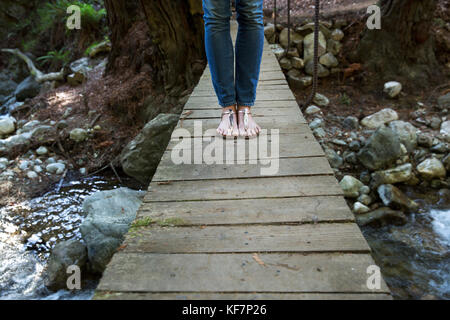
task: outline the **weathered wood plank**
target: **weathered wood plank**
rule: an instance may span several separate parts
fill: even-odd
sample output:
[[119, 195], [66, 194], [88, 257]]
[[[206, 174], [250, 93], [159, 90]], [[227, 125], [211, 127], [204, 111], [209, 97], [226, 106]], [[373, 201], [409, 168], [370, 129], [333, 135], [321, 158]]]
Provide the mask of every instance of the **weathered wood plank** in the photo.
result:
[[[311, 133], [304, 134], [293, 134], [279, 135], [278, 142], [272, 141], [272, 136], [260, 136], [251, 140], [247, 139], [223, 139], [222, 137], [202, 138], [186, 138], [180, 139], [174, 138], [170, 141], [163, 158], [168, 159], [172, 156], [189, 158], [192, 163], [194, 155], [203, 154], [203, 155], [211, 153], [208, 148], [214, 147], [218, 150], [222, 149], [222, 159], [225, 164], [228, 159], [242, 159], [246, 160], [297, 157], [302, 157], [325, 156], [322, 148]], [[256, 139], [257, 144], [262, 143], [267, 146], [267, 153], [261, 149], [255, 150], [251, 149], [251, 144], [252, 146]]]
[[[296, 107], [278, 108], [268, 107], [264, 107], [258, 108], [256, 107], [252, 109], [252, 116], [256, 118], [263, 117], [268, 117], [283, 116], [296, 118], [301, 119], [300, 117], [299, 108], [295, 106]], [[180, 117], [186, 119], [220, 119], [222, 114], [220, 109], [210, 109], [202, 110], [197, 109], [193, 110], [187, 110], [182, 113]]]
[[141, 218], [149, 217], [155, 219], [163, 220], [177, 218], [181, 218], [180, 225], [204, 225], [267, 224], [298, 223], [337, 222], [354, 221], [354, 216], [349, 209], [344, 199], [339, 196], [313, 196], [309, 197], [279, 198], [261, 199], [218, 200], [200, 201], [156, 202], [147, 202], [142, 205], [138, 212], [138, 217]]
[[315, 292], [332, 293], [336, 292], [343, 293], [353, 292], [368, 293], [390, 293], [383, 280], [379, 290], [369, 290], [366, 284], [368, 275], [367, 268], [374, 263], [369, 254], [344, 254], [340, 253], [302, 254], [291, 253], [287, 254], [258, 254], [258, 258], [263, 264], [258, 263], [252, 254], [171, 254], [127, 253], [119, 252], [114, 255], [99, 284], [98, 290], [109, 291], [138, 292], [231, 292], [235, 293], [276, 292], [304, 293]]
[[188, 292], [168, 293], [149, 293], [119, 292], [100, 292], [100, 291], [95, 294], [94, 299], [97, 300], [240, 300], [238, 301], [247, 300], [392, 300], [392, 296], [384, 293], [377, 294], [361, 293], [192, 293]]
[[272, 198], [301, 197], [329, 195], [343, 195], [343, 191], [337, 182], [335, 176], [311, 176], [279, 177], [271, 177], [248, 179], [197, 180], [191, 181], [175, 181], [168, 183], [151, 182], [147, 193], [144, 199], [145, 202], [164, 201], [186, 201], [209, 200], [242, 199]]
[[[295, 108], [293, 107], [299, 108], [298, 102], [291, 100], [283, 100], [281, 101], [255, 101], [254, 110], [261, 108], [267, 107], [274, 108]], [[212, 109], [219, 110], [222, 108], [218, 105], [217, 101], [213, 102], [193, 102], [189, 100], [185, 105], [184, 110], [201, 109]]]
[[333, 171], [325, 157], [295, 158], [269, 159], [270, 164], [260, 164], [258, 160], [256, 164], [224, 164], [216, 164], [212, 165], [204, 163], [200, 164], [189, 164], [175, 165], [170, 157], [166, 155], [168, 157], [163, 157], [153, 178], [155, 182], [162, 181], [195, 180], [227, 179], [240, 178], [255, 178], [263, 176], [278, 176], [282, 177], [289, 176], [317, 175], [324, 174], [333, 174]]
[[154, 225], [139, 228], [125, 238], [123, 252], [180, 253], [196, 253], [277, 252], [370, 252], [369, 246], [355, 223], [321, 223], [319, 224], [287, 225], [219, 226], [168, 227], [161, 227]]

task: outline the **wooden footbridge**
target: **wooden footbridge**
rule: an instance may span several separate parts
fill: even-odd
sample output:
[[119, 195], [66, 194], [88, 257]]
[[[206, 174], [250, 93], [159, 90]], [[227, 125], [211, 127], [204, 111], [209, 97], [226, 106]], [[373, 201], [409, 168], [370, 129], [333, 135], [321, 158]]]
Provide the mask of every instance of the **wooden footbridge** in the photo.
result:
[[[368, 266], [374, 265], [369, 246], [357, 226], [321, 147], [314, 137], [302, 115], [269, 44], [265, 43], [256, 103], [253, 111], [258, 123], [268, 130], [269, 143], [276, 138], [269, 129], [279, 129], [279, 154], [265, 159], [278, 160], [280, 169], [275, 175], [260, 175], [263, 157], [247, 150], [244, 164], [173, 164], [171, 152], [189, 151], [190, 147], [201, 154], [208, 144], [220, 119], [220, 108], [213, 90], [208, 66], [186, 105], [177, 127], [189, 130], [189, 137], [184, 138], [189, 147], [181, 147], [175, 133], [164, 154], [137, 215], [137, 220], [126, 236], [124, 243], [107, 266], [96, 292], [94, 299], [390, 299], [390, 292], [383, 280], [379, 289], [368, 289]], [[224, 140], [224, 153], [229, 154], [238, 143], [248, 144], [261, 138], [250, 140]], [[237, 23], [232, 21], [233, 40], [237, 32]], [[201, 130], [194, 130], [195, 123], [203, 125]]]

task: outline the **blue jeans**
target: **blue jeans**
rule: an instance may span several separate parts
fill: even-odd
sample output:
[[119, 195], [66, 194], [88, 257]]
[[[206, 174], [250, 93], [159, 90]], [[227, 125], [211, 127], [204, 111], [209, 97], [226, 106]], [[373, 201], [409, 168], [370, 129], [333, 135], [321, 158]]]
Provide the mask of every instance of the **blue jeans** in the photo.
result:
[[[205, 47], [214, 89], [220, 106], [224, 107], [236, 104], [240, 106], [253, 106], [255, 101], [256, 89], [258, 82], [264, 42], [263, 7], [263, 0], [236, 0], [237, 20], [239, 24], [234, 54], [230, 30], [231, 0], [203, 0], [203, 5], [205, 28]], [[234, 59], [236, 55], [236, 64], [234, 68]]]

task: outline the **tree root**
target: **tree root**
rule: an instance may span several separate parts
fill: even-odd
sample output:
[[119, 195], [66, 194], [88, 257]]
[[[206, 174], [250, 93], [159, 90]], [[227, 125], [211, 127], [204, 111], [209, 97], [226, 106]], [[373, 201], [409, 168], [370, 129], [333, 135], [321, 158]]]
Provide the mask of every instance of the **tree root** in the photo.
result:
[[34, 64], [31, 59], [24, 54], [18, 49], [1, 49], [0, 51], [10, 53], [17, 56], [23, 60], [25, 61], [29, 70], [31, 75], [34, 77], [37, 82], [42, 83], [47, 81], [62, 80], [64, 79], [64, 69], [62, 69], [58, 72], [56, 72], [45, 74], [36, 68]]

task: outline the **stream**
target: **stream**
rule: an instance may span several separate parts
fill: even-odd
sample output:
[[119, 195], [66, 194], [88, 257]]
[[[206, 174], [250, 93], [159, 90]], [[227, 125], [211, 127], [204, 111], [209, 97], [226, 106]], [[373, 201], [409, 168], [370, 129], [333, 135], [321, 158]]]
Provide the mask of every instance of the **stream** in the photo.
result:
[[[68, 175], [64, 183], [41, 196], [25, 202], [8, 206], [0, 209], [0, 299], [90, 299], [98, 282], [94, 279], [88, 282], [82, 290], [73, 292], [66, 291], [50, 292], [43, 285], [42, 274], [52, 247], [59, 241], [80, 238], [79, 226], [83, 220], [82, 202], [89, 195], [97, 191], [114, 189], [123, 186], [113, 174], [83, 177]], [[395, 299], [450, 299], [450, 199], [447, 193], [439, 193], [435, 190], [424, 194], [408, 189], [406, 194], [421, 205], [421, 211], [408, 215], [408, 223], [403, 226], [387, 226], [379, 229], [364, 227], [362, 231], [373, 250], [373, 256], [376, 262], [381, 268], [384, 277], [393, 294]]]

